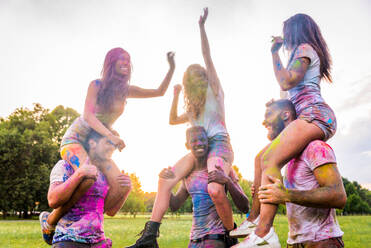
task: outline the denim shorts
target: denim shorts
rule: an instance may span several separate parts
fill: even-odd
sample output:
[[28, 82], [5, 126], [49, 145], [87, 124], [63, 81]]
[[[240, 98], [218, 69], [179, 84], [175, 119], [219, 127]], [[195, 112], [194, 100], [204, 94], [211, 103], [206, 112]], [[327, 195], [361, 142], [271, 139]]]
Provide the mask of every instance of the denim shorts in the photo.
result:
[[229, 136], [227, 134], [225, 135], [216, 135], [210, 138], [209, 137], [208, 143], [209, 141], [209, 147], [208, 158], [215, 157], [220, 157], [222, 158], [231, 165], [232, 165], [234, 158], [234, 153], [231, 145]]
[[88, 123], [84, 120], [82, 116], [76, 118], [69, 128], [67, 130], [62, 139], [61, 143], [61, 147], [65, 146], [63, 145], [78, 143], [82, 144], [84, 143], [87, 136], [91, 130], [91, 128]]
[[227, 247], [224, 241], [220, 240], [209, 240], [207, 239], [200, 242], [194, 242], [190, 241], [188, 245], [188, 248], [225, 248]]
[[318, 126], [324, 133], [325, 135], [324, 141], [326, 141], [332, 137], [335, 133], [337, 128], [337, 124], [335, 115], [332, 109], [325, 103], [317, 103], [319, 104], [311, 105], [303, 109], [298, 116], [298, 119], [301, 119], [314, 124]]

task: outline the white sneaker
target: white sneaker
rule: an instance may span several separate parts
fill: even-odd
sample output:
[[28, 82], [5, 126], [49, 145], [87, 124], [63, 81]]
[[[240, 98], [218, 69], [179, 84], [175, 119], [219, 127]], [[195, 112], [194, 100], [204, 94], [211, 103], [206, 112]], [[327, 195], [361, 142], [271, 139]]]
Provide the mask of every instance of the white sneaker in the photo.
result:
[[275, 232], [273, 227], [272, 226], [268, 234], [261, 238], [254, 233], [256, 232], [251, 233], [245, 240], [238, 244], [233, 246], [232, 248], [281, 248], [281, 247], [278, 236]]
[[259, 216], [252, 222], [248, 221], [246, 218], [245, 222], [244, 220], [240, 226], [230, 232], [230, 236], [232, 237], [241, 238], [247, 237], [246, 236], [255, 231], [257, 224], [259, 221]]

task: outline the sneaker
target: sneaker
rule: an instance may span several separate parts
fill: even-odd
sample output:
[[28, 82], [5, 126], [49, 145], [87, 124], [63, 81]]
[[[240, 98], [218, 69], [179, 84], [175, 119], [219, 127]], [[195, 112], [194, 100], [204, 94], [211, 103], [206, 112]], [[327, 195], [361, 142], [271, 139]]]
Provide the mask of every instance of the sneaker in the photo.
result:
[[269, 232], [269, 233], [262, 238], [261, 238], [254, 233], [256, 232], [251, 233], [245, 240], [238, 244], [232, 247], [235, 248], [281, 248], [281, 247], [278, 236], [275, 232], [273, 227], [272, 226]]
[[47, 223], [48, 215], [49, 217], [50, 212], [44, 211], [40, 213], [39, 218], [42, 231], [42, 235], [43, 239], [47, 244], [52, 245], [53, 238], [55, 231], [55, 226], [51, 225]]
[[255, 231], [257, 224], [259, 220], [259, 216], [255, 221], [251, 222], [246, 219], [247, 220], [243, 221], [241, 225], [237, 228], [231, 231], [229, 235], [232, 237], [241, 238], [243, 238], [247, 236], [251, 233]]

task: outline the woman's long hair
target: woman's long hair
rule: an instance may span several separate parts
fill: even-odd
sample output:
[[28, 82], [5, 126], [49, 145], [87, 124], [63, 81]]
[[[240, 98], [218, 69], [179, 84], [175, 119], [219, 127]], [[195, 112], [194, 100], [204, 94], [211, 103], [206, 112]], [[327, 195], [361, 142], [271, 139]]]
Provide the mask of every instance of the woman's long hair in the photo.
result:
[[205, 104], [208, 85], [208, 80], [207, 76], [206, 71], [201, 65], [197, 64], [193, 64], [189, 66], [184, 74], [183, 79], [184, 94], [185, 108], [187, 113], [191, 114], [192, 118], [197, 119], [202, 111]]
[[116, 61], [120, 58], [121, 55], [125, 54], [129, 55], [124, 49], [120, 48], [112, 48], [106, 55], [102, 71], [101, 73], [102, 77], [102, 84], [98, 92], [97, 104], [107, 111], [111, 110], [112, 106], [116, 100], [122, 99], [123, 100], [127, 97], [128, 93], [130, 76], [131, 74], [131, 64], [130, 66], [128, 75], [123, 76], [116, 73], [115, 68]]
[[320, 59], [320, 77], [323, 78], [324, 77], [328, 82], [332, 82], [331, 73], [331, 68], [332, 62], [327, 45], [321, 33], [320, 29], [313, 19], [309, 16], [305, 14], [297, 14], [287, 19], [284, 23], [283, 31], [284, 39], [284, 45], [286, 49], [294, 50], [298, 46], [301, 44], [306, 43], [312, 46], [317, 53]]

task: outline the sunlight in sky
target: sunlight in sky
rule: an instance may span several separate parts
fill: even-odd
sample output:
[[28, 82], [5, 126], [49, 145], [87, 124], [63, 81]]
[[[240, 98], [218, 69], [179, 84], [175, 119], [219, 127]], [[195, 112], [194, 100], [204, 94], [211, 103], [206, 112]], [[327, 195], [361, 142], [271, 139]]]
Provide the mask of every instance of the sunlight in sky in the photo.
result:
[[[365, 90], [370, 90], [371, 33], [370, 2], [366, 0], [350, 1], [247, 1], [241, 0], [221, 1], [169, 1], [128, 1], [0, 1], [0, 29], [2, 30], [0, 68], [2, 78], [0, 94], [0, 116], [5, 117], [18, 107], [32, 107], [32, 103], [38, 102], [51, 110], [59, 104], [74, 108], [81, 114], [89, 81], [99, 78], [106, 52], [114, 47], [121, 46], [131, 54], [133, 69], [131, 84], [147, 88], [158, 88], [168, 69], [166, 51], [175, 51], [176, 69], [170, 86], [164, 97], [149, 99], [129, 99], [124, 113], [114, 126], [127, 145], [123, 152], [114, 154], [114, 159], [119, 167], [130, 173], [135, 172], [139, 178], [145, 191], [157, 191], [157, 176], [162, 168], [172, 165], [188, 152], [184, 146], [186, 125], [170, 126], [168, 120], [174, 85], [180, 83], [186, 67], [194, 63], [203, 64], [198, 25], [198, 19], [203, 7], [209, 6], [209, 15], [206, 25], [213, 60], [225, 93], [226, 122], [235, 154], [235, 162], [245, 178], [252, 180], [254, 156], [268, 141], [262, 124], [266, 101], [279, 97], [279, 88], [274, 76], [270, 51], [271, 35], [281, 35], [283, 21], [299, 12], [309, 14], [317, 22], [328, 45], [333, 59], [333, 86], [322, 81], [322, 95], [337, 114], [339, 143], [336, 136], [330, 142], [338, 156], [341, 171], [345, 177], [362, 182], [371, 182], [371, 177], [354, 172], [353, 165], [346, 164], [352, 155], [337, 154], [337, 150], [344, 142], [343, 136], [356, 132], [352, 125], [363, 118], [370, 122], [371, 106], [369, 101], [360, 101], [367, 98]], [[182, 101], [178, 111], [183, 111]], [[370, 165], [371, 157], [367, 156]]]

